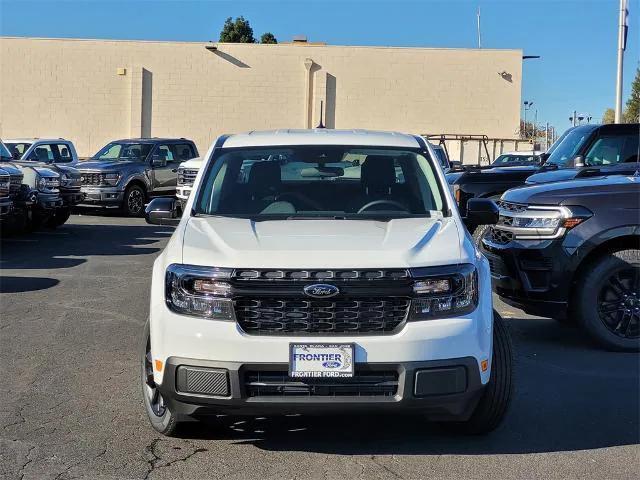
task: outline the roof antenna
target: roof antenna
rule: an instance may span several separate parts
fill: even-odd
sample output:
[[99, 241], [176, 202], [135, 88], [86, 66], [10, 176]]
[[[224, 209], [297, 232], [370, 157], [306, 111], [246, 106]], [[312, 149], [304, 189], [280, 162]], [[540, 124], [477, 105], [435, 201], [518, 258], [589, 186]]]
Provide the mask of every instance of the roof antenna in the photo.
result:
[[323, 123], [323, 102], [321, 99], [320, 104], [320, 121], [316, 128], [318, 129], [322, 129], [326, 128], [324, 124]]

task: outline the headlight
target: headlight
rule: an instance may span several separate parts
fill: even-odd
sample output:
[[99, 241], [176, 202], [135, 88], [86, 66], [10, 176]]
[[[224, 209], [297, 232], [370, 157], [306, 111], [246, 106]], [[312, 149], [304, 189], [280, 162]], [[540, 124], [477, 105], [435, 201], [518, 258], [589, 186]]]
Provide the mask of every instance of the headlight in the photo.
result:
[[478, 304], [478, 278], [477, 269], [471, 263], [457, 266], [433, 267], [411, 269], [411, 275], [414, 279], [413, 288], [414, 296], [409, 320], [421, 320], [467, 314], [474, 310]]
[[549, 206], [524, 205], [511, 203], [499, 200], [500, 215], [498, 223], [494, 228], [501, 231], [509, 232], [513, 239], [526, 240], [539, 240], [559, 238], [565, 234], [567, 230], [576, 226], [592, 216], [592, 212], [583, 207]]
[[0, 195], [5, 196], [9, 194], [10, 190], [10, 179], [8, 178], [4, 178], [0, 179]]
[[109, 173], [103, 174], [102, 178], [103, 184], [111, 186], [116, 186], [120, 178], [120, 174], [119, 172], [115, 172], [113, 173]]
[[47, 181], [46, 178], [43, 177], [39, 177], [37, 181], [37, 189], [40, 191], [42, 191], [46, 190]]
[[59, 177], [46, 177], [38, 176], [36, 182], [36, 186], [39, 191], [55, 190], [60, 187], [60, 182]]
[[165, 300], [169, 309], [179, 314], [196, 316], [214, 320], [235, 320], [233, 305], [231, 298], [231, 286], [228, 282], [234, 270], [230, 269], [173, 264], [167, 268], [165, 283]]
[[65, 186], [69, 184], [71, 180], [71, 178], [65, 173], [63, 173], [60, 178], [60, 182], [62, 186]]

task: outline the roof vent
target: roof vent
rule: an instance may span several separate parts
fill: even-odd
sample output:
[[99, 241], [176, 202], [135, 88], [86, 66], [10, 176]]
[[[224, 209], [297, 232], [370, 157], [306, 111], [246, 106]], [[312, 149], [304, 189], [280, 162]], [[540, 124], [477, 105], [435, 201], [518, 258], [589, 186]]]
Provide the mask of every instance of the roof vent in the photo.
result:
[[307, 43], [308, 40], [306, 35], [294, 35], [293, 38], [293, 42], [296, 43]]

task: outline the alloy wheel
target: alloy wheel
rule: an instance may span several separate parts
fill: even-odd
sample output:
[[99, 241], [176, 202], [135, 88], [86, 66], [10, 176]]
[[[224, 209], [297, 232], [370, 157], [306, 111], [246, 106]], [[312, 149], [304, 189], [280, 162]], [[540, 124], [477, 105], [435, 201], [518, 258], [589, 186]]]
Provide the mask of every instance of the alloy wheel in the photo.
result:
[[143, 193], [138, 189], [133, 189], [129, 194], [127, 200], [127, 204], [129, 211], [133, 214], [138, 214], [142, 210], [144, 203]]
[[640, 317], [640, 269], [631, 267], [618, 269], [602, 282], [597, 303], [599, 316], [607, 329], [618, 336], [631, 339], [639, 337]]

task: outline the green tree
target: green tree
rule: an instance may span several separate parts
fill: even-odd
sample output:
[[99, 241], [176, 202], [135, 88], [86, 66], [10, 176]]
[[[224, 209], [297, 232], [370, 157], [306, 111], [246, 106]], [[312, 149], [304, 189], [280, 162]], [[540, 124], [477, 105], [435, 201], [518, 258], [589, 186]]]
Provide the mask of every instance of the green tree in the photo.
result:
[[253, 30], [247, 20], [243, 16], [239, 16], [234, 21], [231, 17], [227, 18], [220, 33], [220, 42], [231, 43], [257, 43], [253, 35]]
[[277, 44], [278, 42], [275, 36], [270, 32], [267, 32], [261, 35], [260, 42], [262, 44]]
[[630, 97], [628, 99], [626, 103], [626, 108], [624, 114], [624, 121], [627, 123], [638, 123], [640, 120], [640, 68], [638, 68], [632, 85]]
[[605, 124], [611, 124], [615, 122], [615, 113], [614, 109], [610, 108], [607, 108], [604, 113], [602, 119], [602, 123]]

